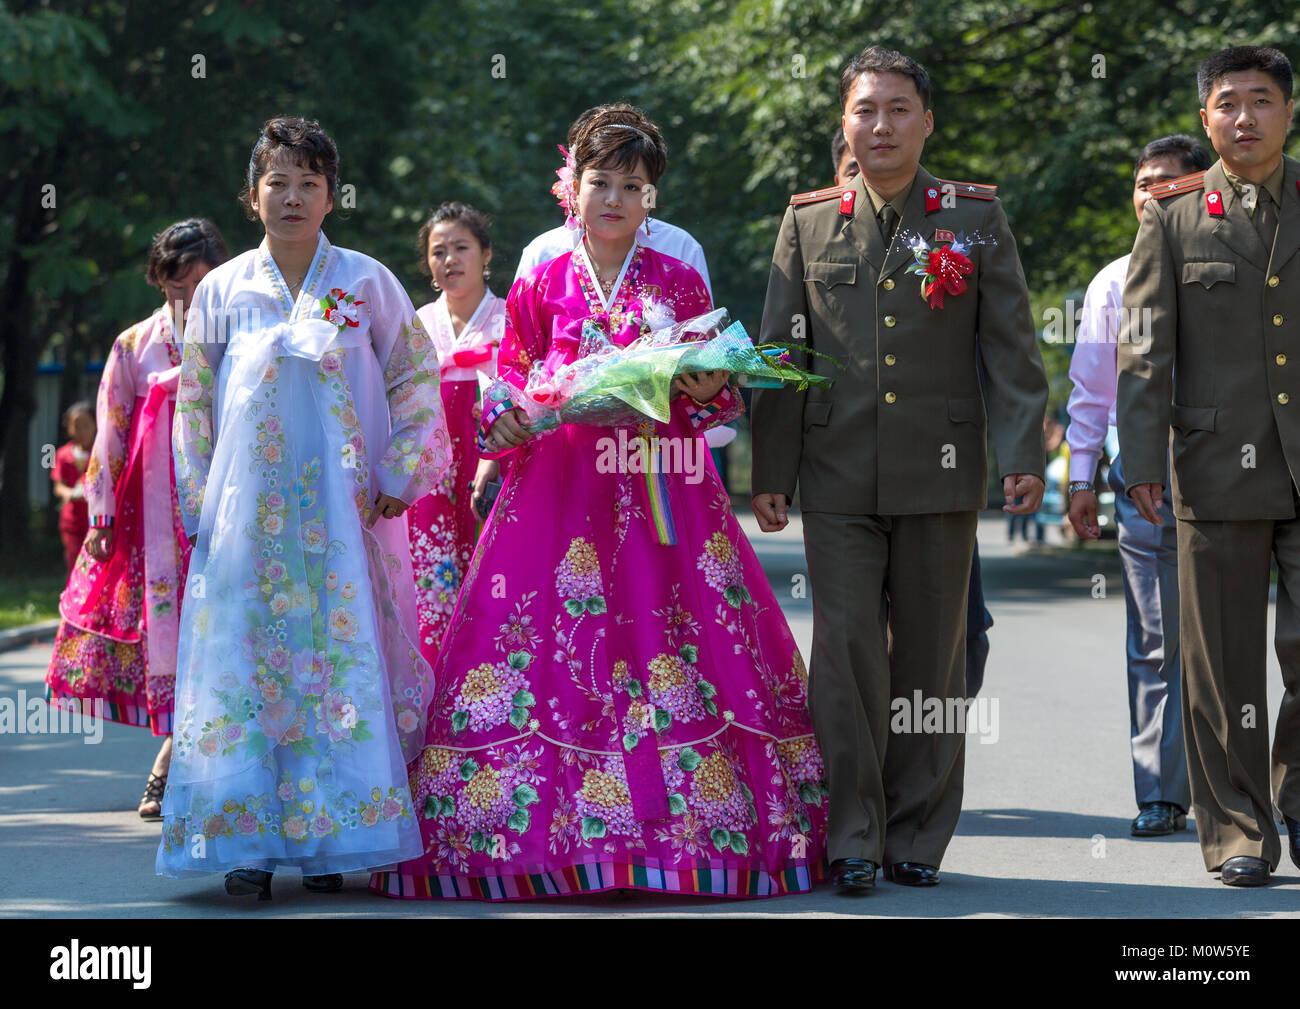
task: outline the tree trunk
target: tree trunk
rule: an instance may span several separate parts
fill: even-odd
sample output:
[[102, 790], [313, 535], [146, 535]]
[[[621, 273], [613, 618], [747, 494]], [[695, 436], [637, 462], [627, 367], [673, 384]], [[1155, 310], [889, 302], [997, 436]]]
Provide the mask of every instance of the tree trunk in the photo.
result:
[[32, 555], [28, 470], [29, 462], [28, 442], [30, 425], [35, 409], [35, 368], [46, 340], [33, 333], [33, 299], [29, 288], [30, 262], [22, 251], [38, 244], [46, 211], [41, 208], [41, 180], [43, 176], [38, 167], [23, 179], [15, 222], [15, 245], [7, 265], [1, 303], [8, 307], [0, 316], [0, 350], [5, 378], [3, 394], [0, 398], [0, 512], [0, 553], [14, 559]]

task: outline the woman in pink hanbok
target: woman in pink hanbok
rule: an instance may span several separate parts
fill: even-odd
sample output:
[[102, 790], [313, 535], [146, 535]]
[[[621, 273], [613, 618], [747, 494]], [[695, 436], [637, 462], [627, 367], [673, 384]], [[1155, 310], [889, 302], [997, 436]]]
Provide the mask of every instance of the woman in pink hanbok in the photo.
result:
[[229, 257], [219, 230], [208, 220], [192, 219], [172, 224], [153, 240], [146, 278], [166, 296], [164, 306], [117, 337], [105, 365], [97, 397], [97, 431], [83, 482], [91, 525], [60, 602], [61, 621], [47, 675], [47, 697], [52, 703], [81, 705], [86, 714], [101, 713], [110, 720], [148, 728], [165, 739], [150, 772], [138, 811], [145, 819], [159, 816], [170, 763], [180, 595], [190, 555], [179, 512], [172, 458], [171, 429], [182, 354], [172, 318], [177, 305], [185, 313], [200, 279]]
[[498, 463], [480, 459], [476, 439], [479, 393], [496, 375], [497, 354], [504, 328], [505, 301], [488, 290], [492, 247], [484, 214], [461, 202], [442, 203], [420, 230], [420, 244], [434, 288], [441, 296], [417, 312], [438, 353], [443, 408], [455, 462], [439, 485], [412, 506], [409, 517], [412, 560], [415, 577], [421, 653], [434, 664], [475, 546], [478, 522], [470, 489], [481, 471], [484, 483], [496, 477]]
[[[741, 400], [722, 372], [683, 377], [670, 422], [625, 428], [567, 425], [535, 438], [523, 430], [506, 385], [521, 389], [534, 367], [546, 374], [580, 356], [583, 324], [590, 322], [623, 346], [641, 334], [646, 321], [686, 320], [711, 308], [704, 284], [693, 268], [634, 241], [666, 161], [658, 129], [634, 108], [611, 105], [590, 118], [574, 146], [576, 199], [585, 234], [578, 248], [530, 271], [510, 291], [497, 383], [486, 398], [480, 431], [487, 455], [513, 455], [512, 467], [482, 535], [437, 664], [426, 746], [408, 770], [426, 847], [422, 856], [372, 876], [371, 890], [394, 898], [512, 900], [616, 889], [738, 897], [772, 896], [809, 890], [821, 874], [825, 824], [823, 767], [806, 708], [806, 674], [797, 647], [711, 463], [701, 432], [740, 413]], [[651, 453], [680, 460], [675, 472], [646, 472]]]

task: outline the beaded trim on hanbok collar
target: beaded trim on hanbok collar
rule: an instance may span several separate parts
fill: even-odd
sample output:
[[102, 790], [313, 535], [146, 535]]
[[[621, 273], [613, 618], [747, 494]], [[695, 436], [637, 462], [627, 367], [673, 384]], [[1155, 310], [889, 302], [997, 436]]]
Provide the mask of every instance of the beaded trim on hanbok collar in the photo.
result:
[[316, 286], [324, 274], [329, 258], [330, 244], [322, 229], [318, 234], [317, 247], [296, 301], [290, 295], [289, 288], [271, 254], [265, 237], [258, 247], [258, 261], [260, 269], [271, 283], [277, 302], [287, 321], [291, 322], [310, 317], [312, 308], [319, 300], [315, 294]]
[[579, 284], [593, 315], [605, 314], [613, 317], [623, 315], [634, 290], [640, 271], [644, 248], [639, 242], [635, 242], [629, 251], [618, 276], [612, 295], [608, 302], [595, 278], [597, 273], [587, 254], [585, 241], [580, 241], [571, 259]]

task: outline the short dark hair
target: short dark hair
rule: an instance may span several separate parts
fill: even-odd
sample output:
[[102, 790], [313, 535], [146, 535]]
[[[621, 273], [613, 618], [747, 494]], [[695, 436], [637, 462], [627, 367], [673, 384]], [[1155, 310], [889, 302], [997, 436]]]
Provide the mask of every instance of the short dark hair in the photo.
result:
[[148, 283], [162, 291], [166, 281], [186, 271], [196, 262], [202, 262], [213, 268], [229, 260], [229, 252], [220, 231], [211, 221], [203, 218], [192, 218], [172, 224], [155, 236], [151, 246], [145, 275]]
[[1134, 165], [1134, 175], [1135, 179], [1143, 166], [1156, 158], [1172, 156], [1182, 160], [1186, 175], [1205, 170], [1211, 166], [1213, 159], [1207, 150], [1190, 136], [1180, 134], [1162, 137], [1147, 144], [1138, 155]]
[[870, 46], [854, 57], [842, 72], [839, 87], [840, 108], [844, 108], [849, 93], [857, 79], [865, 73], [897, 73], [909, 77], [913, 82], [922, 101], [923, 109], [930, 109], [931, 89], [930, 77], [924, 67], [917, 61], [896, 51], [880, 46]]
[[831, 144], [832, 166], [834, 175], [838, 175], [840, 161], [847, 147], [847, 142], [842, 126], [836, 129]]
[[288, 151], [296, 164], [326, 177], [331, 198], [337, 198], [337, 184], [339, 156], [335, 143], [316, 121], [282, 116], [273, 118], [264, 123], [250, 157], [244, 188], [239, 198], [250, 221], [259, 217], [252, 207], [251, 198], [259, 179], [266, 174], [279, 151]]
[[649, 183], [656, 186], [666, 168], [667, 149], [659, 129], [639, 108], [623, 103], [602, 106], [582, 114], [587, 120], [570, 133], [573, 138], [570, 151], [574, 159], [574, 182], [579, 183], [584, 169], [606, 167], [624, 171], [632, 169], [639, 161], [643, 161], [650, 176]]
[[1213, 54], [1202, 63], [1197, 72], [1198, 95], [1201, 107], [1205, 107], [1208, 98], [1215, 84], [1227, 74], [1251, 70], [1260, 70], [1269, 75], [1279, 87], [1285, 102], [1291, 100], [1294, 84], [1292, 68], [1287, 57], [1278, 49], [1260, 46], [1240, 46], [1225, 49]]
[[88, 400], [79, 400], [74, 402], [66, 408], [62, 415], [62, 428], [66, 429], [70, 421], [76, 416], [83, 413], [89, 416], [93, 421], [97, 419], [94, 407]]
[[491, 249], [492, 245], [489, 233], [490, 218], [473, 206], [457, 201], [444, 201], [426, 220], [419, 231], [418, 244], [421, 272], [430, 275], [428, 264], [428, 246], [429, 238], [435, 226], [449, 222], [457, 222], [462, 224], [471, 232], [483, 251]]

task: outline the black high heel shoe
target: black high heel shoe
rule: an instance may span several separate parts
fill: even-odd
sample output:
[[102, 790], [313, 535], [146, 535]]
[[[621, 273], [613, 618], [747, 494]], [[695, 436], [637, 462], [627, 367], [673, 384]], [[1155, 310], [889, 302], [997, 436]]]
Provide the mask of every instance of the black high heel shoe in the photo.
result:
[[322, 893], [335, 892], [341, 890], [343, 883], [343, 875], [337, 874], [313, 875], [304, 875], [302, 879], [303, 887], [310, 891]]
[[[168, 776], [165, 772], [161, 777], [151, 771], [148, 778], [143, 795], [140, 801], [138, 812], [141, 819], [152, 820], [161, 819], [161, 805]], [[147, 804], [158, 803], [159, 811], [146, 811], [143, 807]]]
[[273, 874], [268, 871], [245, 868], [238, 868], [227, 873], [225, 877], [225, 888], [228, 895], [239, 896], [257, 893], [259, 901], [272, 899], [270, 884]]

